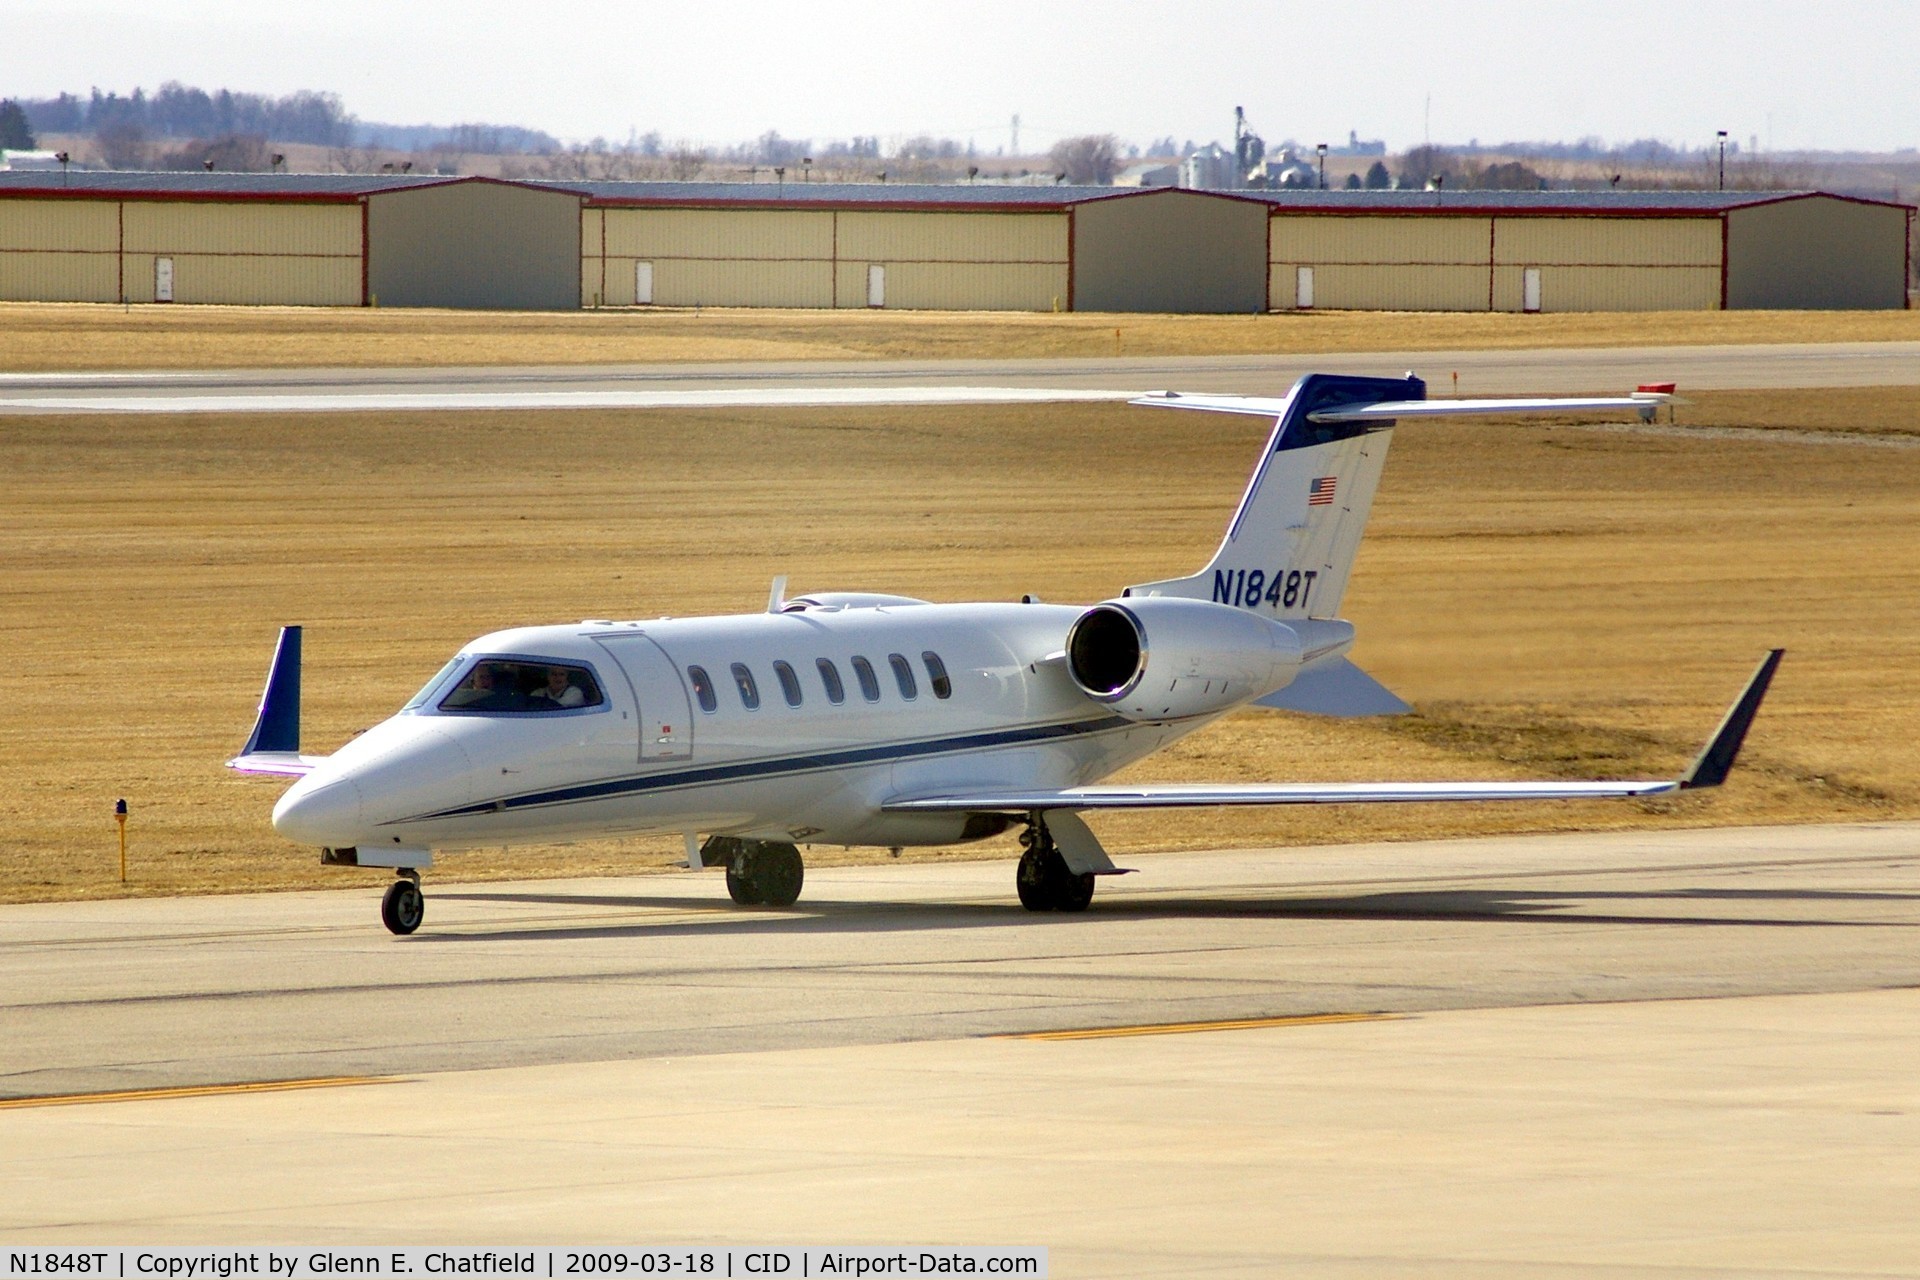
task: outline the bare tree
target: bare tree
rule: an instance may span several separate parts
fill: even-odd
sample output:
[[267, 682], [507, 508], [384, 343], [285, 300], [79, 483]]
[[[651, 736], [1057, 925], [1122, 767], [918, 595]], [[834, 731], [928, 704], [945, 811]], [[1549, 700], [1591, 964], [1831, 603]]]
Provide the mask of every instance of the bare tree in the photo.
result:
[[344, 145], [328, 148], [328, 171], [353, 174], [376, 172], [380, 163], [380, 151], [372, 147]]
[[675, 143], [667, 154], [668, 172], [674, 181], [693, 181], [703, 175], [709, 160], [709, 152], [690, 143]]
[[1078, 185], [1109, 185], [1118, 169], [1119, 143], [1113, 134], [1081, 136], [1062, 140], [1051, 149], [1048, 157], [1058, 172], [1064, 173], [1068, 182]]
[[124, 170], [144, 168], [148, 162], [149, 147], [145, 129], [132, 121], [116, 121], [96, 131], [96, 141], [103, 161], [109, 169]]
[[224, 172], [261, 172], [271, 168], [271, 152], [265, 137], [258, 134], [229, 134], [218, 138], [190, 141], [180, 147], [161, 154], [156, 163], [159, 168], [171, 170], [209, 169]]
[[1404, 188], [1421, 189], [1434, 182], [1455, 188], [1462, 185], [1458, 180], [1460, 172], [1456, 158], [1441, 147], [1428, 145], [1410, 149], [1401, 159], [1400, 185]]
[[1545, 188], [1546, 183], [1541, 174], [1530, 166], [1520, 161], [1504, 161], [1491, 164], [1471, 175], [1469, 183], [1462, 183], [1479, 189], [1494, 190], [1539, 190]]

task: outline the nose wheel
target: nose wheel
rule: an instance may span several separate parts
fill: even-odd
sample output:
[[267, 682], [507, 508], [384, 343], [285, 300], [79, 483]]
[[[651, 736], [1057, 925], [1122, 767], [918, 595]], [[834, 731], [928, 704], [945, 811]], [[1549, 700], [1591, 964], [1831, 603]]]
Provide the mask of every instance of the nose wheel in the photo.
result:
[[424, 896], [420, 888], [417, 872], [407, 869], [388, 888], [383, 897], [381, 908], [382, 921], [391, 933], [402, 936], [412, 934], [421, 924], [424, 914]]

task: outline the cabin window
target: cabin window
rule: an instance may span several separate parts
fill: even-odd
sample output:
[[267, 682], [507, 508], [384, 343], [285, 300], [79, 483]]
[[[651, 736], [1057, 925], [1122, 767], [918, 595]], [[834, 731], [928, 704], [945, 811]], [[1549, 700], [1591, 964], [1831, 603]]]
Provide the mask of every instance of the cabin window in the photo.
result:
[[802, 688], [793, 667], [784, 661], [776, 661], [773, 666], [787, 704], [792, 707], [802, 706]]
[[830, 703], [838, 705], [844, 702], [845, 692], [841, 677], [834, 663], [830, 659], [822, 658], [817, 660], [816, 665], [827, 697]]
[[459, 713], [550, 713], [600, 706], [605, 701], [591, 671], [583, 666], [537, 659], [484, 659], [476, 663], [438, 705], [440, 710]]
[[749, 668], [743, 663], [733, 663], [730, 668], [741, 702], [746, 709], [755, 711], [761, 703], [754, 678]]
[[863, 656], [854, 656], [851, 662], [863, 696], [868, 702], [877, 702], [880, 697], [880, 686], [872, 665]]
[[911, 700], [917, 698], [917, 687], [912, 667], [905, 656], [899, 653], [889, 654], [889, 663], [894, 674], [902, 699]]
[[707, 671], [702, 666], [694, 665], [686, 669], [701, 711], [711, 713], [717, 711], [717, 697], [714, 685]]
[[937, 654], [931, 651], [924, 651], [922, 655], [923, 663], [926, 669], [932, 690], [936, 698], [944, 700], [950, 698], [952, 691], [952, 684], [942, 660]]

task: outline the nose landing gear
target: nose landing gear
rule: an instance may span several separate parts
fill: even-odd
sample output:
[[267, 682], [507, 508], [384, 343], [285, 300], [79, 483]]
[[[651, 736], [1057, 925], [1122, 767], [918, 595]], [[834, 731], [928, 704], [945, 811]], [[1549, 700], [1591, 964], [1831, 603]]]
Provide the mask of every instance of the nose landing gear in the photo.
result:
[[420, 887], [418, 871], [412, 868], [398, 869], [398, 878], [388, 888], [383, 897], [381, 908], [382, 921], [391, 933], [404, 936], [415, 932], [421, 924], [424, 914], [424, 897]]

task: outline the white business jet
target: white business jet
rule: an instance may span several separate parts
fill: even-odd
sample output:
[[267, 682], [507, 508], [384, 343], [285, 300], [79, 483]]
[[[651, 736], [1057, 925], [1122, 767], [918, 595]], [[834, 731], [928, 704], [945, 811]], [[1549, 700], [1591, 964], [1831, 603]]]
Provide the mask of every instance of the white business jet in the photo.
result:
[[1132, 403], [1269, 417], [1275, 424], [1214, 560], [1193, 577], [1135, 585], [1093, 606], [1006, 603], [935, 604], [887, 594], [823, 593], [787, 599], [780, 580], [764, 614], [514, 628], [478, 637], [395, 714], [326, 757], [299, 753], [300, 628], [283, 629], [252, 735], [231, 768], [299, 777], [272, 811], [278, 833], [320, 847], [325, 864], [395, 869], [381, 912], [391, 931], [411, 934], [424, 915], [418, 875], [438, 851], [646, 833], [684, 833], [691, 867], [722, 865], [735, 903], [784, 907], [796, 901], [804, 877], [799, 845], [940, 845], [986, 838], [1022, 824], [1017, 896], [1030, 911], [1086, 909], [1097, 877], [1119, 872], [1080, 814], [1098, 810], [1179, 806], [1571, 799], [1647, 796], [1718, 785], [1728, 773], [1781, 654], [1770, 653], [1695, 764], [1677, 780], [1101, 786], [1097, 780], [1247, 704], [1342, 716], [1399, 713], [1409, 708], [1345, 658], [1355, 633], [1338, 611], [1397, 419], [1455, 414], [1627, 410], [1648, 418], [1667, 397], [1428, 401], [1420, 379], [1304, 376], [1282, 400], [1155, 394]]

